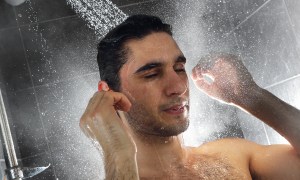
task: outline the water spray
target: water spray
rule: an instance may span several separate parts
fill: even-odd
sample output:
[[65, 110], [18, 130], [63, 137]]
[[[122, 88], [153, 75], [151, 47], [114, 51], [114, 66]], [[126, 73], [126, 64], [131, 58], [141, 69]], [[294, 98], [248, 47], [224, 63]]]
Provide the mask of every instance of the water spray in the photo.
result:
[[109, 0], [67, 0], [67, 3], [70, 4], [74, 11], [83, 19], [87, 22], [89, 28], [91, 28], [96, 34], [96, 36], [100, 39], [105, 36], [108, 32], [119, 24], [123, 22], [128, 16], [123, 12], [114, 4]]

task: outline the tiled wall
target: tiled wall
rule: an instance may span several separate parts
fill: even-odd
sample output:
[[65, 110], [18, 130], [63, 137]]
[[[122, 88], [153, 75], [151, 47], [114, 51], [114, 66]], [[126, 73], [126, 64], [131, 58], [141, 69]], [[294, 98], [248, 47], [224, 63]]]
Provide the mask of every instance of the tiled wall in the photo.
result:
[[[300, 93], [296, 90], [300, 87], [299, 79], [300, 81], [300, 54], [299, 47], [300, 39], [298, 34], [300, 21], [296, 18], [300, 16], [300, 3], [296, 0], [270, 0], [253, 3], [253, 1], [247, 1], [252, 6], [256, 6], [256, 10], [249, 11], [247, 15], [241, 11], [245, 5], [239, 1], [229, 1], [228, 11], [231, 15], [233, 22], [242, 22], [236, 26], [233, 32], [237, 41], [238, 49], [242, 56], [245, 64], [253, 76], [257, 83], [285, 101], [300, 109], [299, 98]], [[267, 125], [264, 124], [242, 111], [238, 111], [238, 115], [240, 120], [245, 138], [265, 144], [286, 143], [286, 140]]]
[[[15, 133], [19, 153], [18, 157], [24, 166], [44, 166], [51, 163], [51, 167], [43, 173], [31, 179], [59, 180], [85, 179], [96, 180], [104, 177], [101, 154], [97, 152], [80, 130], [78, 125], [80, 117], [89, 99], [96, 90], [99, 77], [98, 68], [96, 62], [96, 49], [97, 39], [92, 31], [86, 26], [84, 21], [77, 17], [64, 0], [30, 0], [17, 7], [8, 6], [4, 1], [0, 1], [0, 73], [3, 79], [0, 83], [6, 87], [7, 105], [11, 114], [9, 118]], [[300, 94], [296, 90], [300, 85], [300, 61], [299, 57], [300, 49], [300, 24], [299, 20], [300, 5], [297, 0], [188, 0], [181, 1], [161, 0], [153, 1], [139, 0], [115, 0], [114, 2], [127, 14], [145, 13], [160, 16], [167, 22], [173, 25], [174, 36], [189, 62], [187, 66], [189, 72], [200, 57], [210, 51], [223, 51], [241, 54], [244, 62], [258, 83], [286, 101], [300, 108], [299, 99]], [[196, 89], [191, 81], [191, 125], [185, 136], [185, 143], [191, 145], [197, 145], [203, 142], [224, 137], [243, 137], [262, 144], [277, 143], [284, 141], [272, 129], [244, 112], [212, 100]]]

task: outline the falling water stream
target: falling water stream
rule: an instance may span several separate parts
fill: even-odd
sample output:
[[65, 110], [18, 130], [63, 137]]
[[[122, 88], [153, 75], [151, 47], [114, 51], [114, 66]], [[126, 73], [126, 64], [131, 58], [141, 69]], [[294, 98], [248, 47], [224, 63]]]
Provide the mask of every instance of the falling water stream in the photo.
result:
[[109, 31], [122, 22], [127, 18], [127, 15], [123, 12], [114, 4], [109, 0], [79, 0], [81, 1], [75, 0], [67, 0], [68, 4], [70, 4], [75, 11], [81, 18], [85, 20], [90, 28], [94, 30], [96, 34], [99, 39], [109, 32]]

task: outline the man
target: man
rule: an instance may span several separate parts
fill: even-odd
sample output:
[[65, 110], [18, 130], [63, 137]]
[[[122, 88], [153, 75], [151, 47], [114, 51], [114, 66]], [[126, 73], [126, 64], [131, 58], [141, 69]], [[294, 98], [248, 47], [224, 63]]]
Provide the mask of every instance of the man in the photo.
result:
[[[300, 112], [277, 98], [269, 92], [256, 85], [248, 71], [236, 56], [225, 54], [217, 54], [204, 57], [193, 70], [192, 77], [197, 87], [212, 97], [225, 102], [239, 107], [255, 116], [275, 129], [289, 141], [292, 145], [277, 145], [263, 146], [241, 139], [224, 139], [204, 144], [197, 148], [185, 147], [181, 142], [180, 134], [186, 130], [189, 123], [188, 119], [189, 103], [188, 79], [185, 69], [186, 59], [174, 40], [169, 25], [163, 23], [157, 17], [142, 15], [136, 15], [129, 18], [109, 33], [99, 44], [98, 60], [102, 81], [99, 82], [99, 90], [91, 99], [84, 114], [81, 119], [80, 126], [87, 136], [100, 143], [104, 153], [106, 175], [106, 179], [265, 179], [300, 179]], [[204, 77], [206, 75], [210, 76], [214, 82], [207, 82]]]

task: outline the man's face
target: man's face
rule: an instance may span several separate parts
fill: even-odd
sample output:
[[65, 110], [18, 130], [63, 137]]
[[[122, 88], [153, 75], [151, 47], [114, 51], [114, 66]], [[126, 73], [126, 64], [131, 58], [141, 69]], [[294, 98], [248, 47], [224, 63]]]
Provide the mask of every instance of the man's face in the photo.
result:
[[185, 58], [181, 51], [172, 37], [166, 33], [161, 32], [159, 33], [153, 33], [139, 40], [131, 40], [125, 44], [129, 51], [127, 61], [120, 70], [121, 92], [125, 94], [128, 97], [132, 104], [131, 110], [128, 112], [127, 116], [129, 123], [134, 130], [140, 133], [161, 136], [170, 136], [177, 135], [186, 130], [189, 123], [188, 119], [189, 101], [188, 79], [185, 70]]

